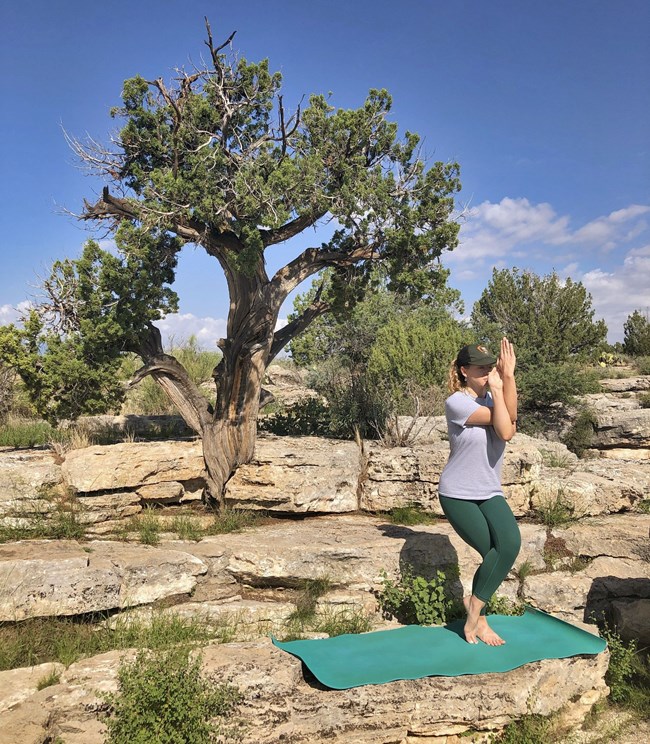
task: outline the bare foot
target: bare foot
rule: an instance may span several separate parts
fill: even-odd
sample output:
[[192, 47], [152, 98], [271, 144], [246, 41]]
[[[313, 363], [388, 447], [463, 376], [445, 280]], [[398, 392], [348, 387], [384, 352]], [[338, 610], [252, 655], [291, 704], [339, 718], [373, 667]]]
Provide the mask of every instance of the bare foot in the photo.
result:
[[479, 640], [478, 629], [479, 626], [480, 612], [485, 603], [473, 596], [463, 599], [467, 613], [467, 619], [464, 628], [464, 632], [466, 641], [471, 644], [478, 644]]
[[485, 616], [480, 615], [480, 611], [484, 605], [478, 598], [472, 597], [463, 597], [463, 603], [468, 615], [464, 630], [467, 642], [472, 643], [478, 643], [478, 639], [491, 646], [500, 646], [506, 643], [489, 625]]
[[489, 626], [485, 616], [480, 616], [479, 619], [475, 635], [487, 645], [494, 646], [500, 646], [505, 644], [505, 641]]

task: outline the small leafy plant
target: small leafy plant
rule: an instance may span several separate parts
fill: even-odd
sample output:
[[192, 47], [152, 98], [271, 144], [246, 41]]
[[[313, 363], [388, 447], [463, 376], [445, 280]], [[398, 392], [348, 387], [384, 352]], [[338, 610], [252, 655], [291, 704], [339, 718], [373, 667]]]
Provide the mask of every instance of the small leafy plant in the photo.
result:
[[201, 656], [192, 657], [190, 647], [180, 646], [164, 651], [139, 650], [133, 662], [123, 662], [118, 671], [118, 692], [106, 697], [112, 712], [107, 722], [107, 744], [214, 744], [219, 736], [226, 733], [222, 724], [213, 720], [217, 717], [223, 718], [231, 712], [241, 699], [240, 693], [232, 686], [218, 684], [201, 676]]
[[412, 568], [408, 566], [403, 569], [399, 578], [395, 581], [389, 578], [385, 571], [382, 571], [382, 587], [377, 595], [383, 614], [388, 617], [394, 617], [403, 624], [410, 624], [431, 625], [445, 623], [452, 609], [452, 603], [446, 596], [445, 584], [447, 575], [438, 569], [435, 578], [428, 580], [421, 576], [413, 575]]

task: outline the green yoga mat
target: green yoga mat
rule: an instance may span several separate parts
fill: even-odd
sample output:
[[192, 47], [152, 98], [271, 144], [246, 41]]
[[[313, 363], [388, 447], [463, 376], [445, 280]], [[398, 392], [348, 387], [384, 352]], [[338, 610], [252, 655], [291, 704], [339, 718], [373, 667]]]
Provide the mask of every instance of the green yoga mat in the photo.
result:
[[580, 654], [595, 655], [606, 649], [606, 643], [602, 638], [533, 608], [528, 608], [523, 616], [489, 615], [489, 624], [506, 642], [504, 646], [492, 647], [481, 642], [477, 645], [466, 643], [463, 633], [464, 620], [437, 627], [406, 626], [395, 629], [361, 634], [350, 634], [323, 639], [282, 642], [272, 639], [276, 646], [299, 658], [322, 684], [333, 689], [345, 689], [370, 684], [380, 684], [401, 679], [416, 679], [429, 676], [455, 676], [509, 671], [530, 662], [553, 658], [563, 658]]

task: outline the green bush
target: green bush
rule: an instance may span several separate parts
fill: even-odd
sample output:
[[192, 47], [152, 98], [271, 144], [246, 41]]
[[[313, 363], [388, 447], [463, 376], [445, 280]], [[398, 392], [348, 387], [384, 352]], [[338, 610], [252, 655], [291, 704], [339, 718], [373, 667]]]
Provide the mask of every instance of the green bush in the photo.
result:
[[450, 362], [466, 340], [466, 332], [457, 321], [450, 319], [436, 319], [424, 308], [418, 312], [402, 314], [380, 328], [370, 352], [367, 368], [369, 382], [375, 388], [384, 390], [386, 395], [393, 403], [398, 413], [411, 413], [412, 402], [410, 392], [414, 388], [425, 390], [431, 387], [439, 387], [445, 385]]
[[133, 662], [121, 664], [118, 673], [118, 692], [106, 698], [112, 710], [107, 722], [107, 744], [205, 744], [212, 744], [220, 734], [226, 733], [223, 724], [214, 722], [215, 717], [223, 718], [231, 713], [242, 697], [233, 686], [215, 684], [201, 676], [201, 657], [191, 657], [189, 648], [181, 646], [164, 651], [139, 651]]
[[593, 440], [593, 436], [597, 421], [595, 413], [587, 408], [583, 408], [576, 417], [570, 428], [564, 437], [563, 442], [569, 450], [573, 452], [580, 458], [586, 450], [590, 448]]
[[511, 616], [519, 616], [524, 614], [525, 610], [524, 604], [519, 602], [514, 602], [504, 596], [495, 594], [491, 597], [486, 606], [486, 613]]
[[431, 625], [445, 623], [452, 608], [452, 603], [446, 596], [446, 574], [438, 570], [435, 578], [428, 580], [421, 576], [414, 576], [411, 568], [407, 566], [402, 571], [397, 581], [391, 580], [382, 570], [382, 588], [377, 594], [380, 606], [385, 616], [394, 617], [402, 624], [410, 624]]
[[518, 386], [521, 397], [521, 405], [524, 410], [532, 410], [547, 409], [554, 404], [559, 403], [566, 405], [573, 402], [576, 396], [598, 392], [600, 388], [597, 373], [592, 370], [585, 370], [572, 363], [564, 364], [543, 364], [522, 371], [518, 376]]
[[626, 644], [617, 632], [613, 630], [605, 623], [601, 633], [607, 642], [610, 654], [609, 666], [606, 675], [606, 681], [610, 688], [610, 699], [614, 702], [623, 702], [628, 694], [628, 682], [633, 675], [637, 651], [636, 640]]
[[258, 419], [258, 427], [259, 431], [266, 431], [281, 436], [327, 436], [331, 434], [331, 413], [328, 406], [319, 399], [315, 398], [308, 398], [296, 402], [290, 406], [269, 416]]
[[650, 408], [650, 392], [644, 392], [639, 395], [638, 398], [641, 408]]
[[640, 375], [650, 375], [650, 356], [642, 356], [635, 359], [635, 364]]
[[507, 725], [501, 734], [494, 740], [496, 744], [543, 744], [557, 740], [552, 731], [552, 723], [550, 719], [541, 715], [535, 714], [526, 716]]

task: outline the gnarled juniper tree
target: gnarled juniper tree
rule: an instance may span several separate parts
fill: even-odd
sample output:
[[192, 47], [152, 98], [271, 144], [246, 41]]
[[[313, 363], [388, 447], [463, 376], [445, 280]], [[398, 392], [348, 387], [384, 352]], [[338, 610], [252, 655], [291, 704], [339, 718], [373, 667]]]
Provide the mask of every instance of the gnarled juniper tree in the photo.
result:
[[[224, 485], [236, 468], [253, 456], [263, 377], [271, 359], [315, 318], [336, 306], [351, 307], [371, 281], [372, 268], [380, 264], [393, 290], [422, 296], [435, 290], [436, 274], [429, 269], [442, 252], [456, 247], [458, 224], [452, 220], [453, 195], [460, 188], [456, 163], [425, 164], [418, 154], [418, 136], [408, 132], [398, 140], [396, 124], [387, 120], [392, 101], [386, 90], [371, 90], [363, 106], [353, 110], [334, 109], [322, 95], [311, 95], [307, 105], [288, 114], [283, 104], [280, 73], [270, 73], [267, 61], [252, 63], [229, 53], [231, 39], [216, 47], [206, 21], [209, 63], [190, 72], [180, 71], [171, 83], [134, 77], [124, 83], [123, 104], [111, 113], [124, 123], [111, 147], [73, 140], [71, 144], [86, 165], [109, 182], [97, 203], [86, 203], [81, 217], [111, 231], [118, 249], [110, 253], [89, 241], [80, 260], [58, 262], [47, 287], [50, 300], [32, 314], [24, 329], [5, 328], [0, 336], [1, 355], [21, 371], [42, 411], [54, 419], [100, 409], [120, 398], [114, 379], [116, 361], [122, 353], [135, 352], [144, 361], [133, 382], [150, 375], [163, 387], [189, 425], [202, 437], [210, 494], [221, 501]], [[202, 248], [226, 276], [230, 302], [226, 337], [218, 341], [223, 355], [214, 372], [216, 400], [207, 402], [176, 358], [165, 353], [155, 321], [177, 308], [177, 298], [171, 287], [179, 252], [189, 244]], [[265, 253], [309, 228], [328, 220], [337, 226], [330, 240], [303, 251], [271, 276], [267, 275]], [[280, 330], [276, 330], [279, 311], [285, 299], [302, 281], [329, 268], [328, 301], [317, 291], [312, 303]]]

